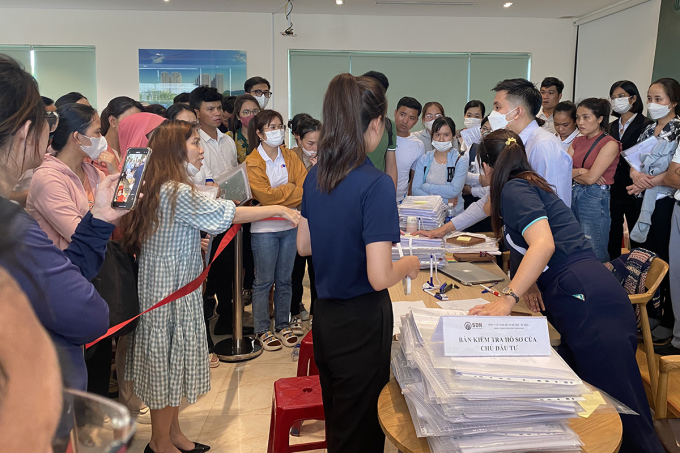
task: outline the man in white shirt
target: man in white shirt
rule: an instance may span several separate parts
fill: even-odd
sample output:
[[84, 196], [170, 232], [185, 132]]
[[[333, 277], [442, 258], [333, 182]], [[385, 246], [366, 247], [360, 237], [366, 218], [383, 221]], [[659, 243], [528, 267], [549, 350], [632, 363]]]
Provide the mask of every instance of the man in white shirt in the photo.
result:
[[395, 117], [394, 122], [397, 132], [397, 145], [396, 150], [397, 178], [396, 199], [398, 203], [411, 193], [411, 186], [416, 162], [425, 152], [423, 142], [410, 132], [411, 128], [417, 123], [422, 110], [421, 104], [415, 99], [411, 97], [402, 97], [398, 103], [397, 108], [394, 113]]
[[[236, 147], [233, 140], [218, 129], [222, 120], [222, 102], [223, 96], [214, 88], [206, 86], [199, 86], [190, 93], [190, 106], [195, 112], [201, 127], [199, 133], [204, 154], [203, 166], [196, 178], [214, 179], [232, 169], [238, 165]], [[212, 316], [212, 310], [214, 306], [214, 295], [219, 301], [216, 311], [219, 316], [214, 328], [215, 335], [233, 334], [232, 303], [232, 285], [234, 272], [233, 268], [235, 249], [231, 242], [222, 254], [213, 261], [208, 278], [208, 283], [204, 296], [204, 307], [206, 319]], [[213, 252], [221, 240], [224, 233], [213, 238]], [[212, 365], [213, 360], [211, 346], [212, 340], [208, 329], [207, 333]], [[214, 253], [208, 252], [211, 257]]]
[[542, 127], [555, 135], [554, 119], [553, 115], [555, 107], [561, 100], [564, 83], [555, 77], [547, 77], [541, 82], [540, 94], [542, 99], [541, 108], [536, 117], [545, 121]]
[[[492, 129], [506, 128], [518, 134], [524, 144], [528, 159], [533, 169], [549, 183], [568, 207], [571, 205], [572, 159], [562, 148], [560, 140], [554, 135], [539, 126], [536, 121], [536, 116], [541, 104], [541, 95], [532, 83], [525, 79], [510, 79], [500, 82], [493, 90], [497, 92], [494, 101], [494, 112], [488, 117]], [[488, 195], [468, 207], [465, 211], [452, 219], [452, 223], [456, 230], [463, 230], [485, 218], [484, 205], [488, 199]]]
[[190, 93], [190, 105], [195, 111], [201, 127], [199, 134], [201, 138], [201, 145], [204, 151], [204, 159], [203, 164], [206, 179], [213, 179], [238, 166], [235, 142], [231, 138], [218, 130], [222, 120], [222, 95], [214, 88], [206, 86], [199, 86]]

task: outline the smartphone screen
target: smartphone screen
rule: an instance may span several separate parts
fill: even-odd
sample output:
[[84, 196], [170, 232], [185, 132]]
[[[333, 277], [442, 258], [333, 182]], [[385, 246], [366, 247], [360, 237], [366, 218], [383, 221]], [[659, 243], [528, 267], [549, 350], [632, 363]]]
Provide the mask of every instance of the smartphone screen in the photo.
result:
[[138, 194], [143, 180], [146, 164], [151, 152], [151, 148], [129, 148], [124, 162], [112, 203], [112, 208], [127, 209], [131, 209], [135, 206]]

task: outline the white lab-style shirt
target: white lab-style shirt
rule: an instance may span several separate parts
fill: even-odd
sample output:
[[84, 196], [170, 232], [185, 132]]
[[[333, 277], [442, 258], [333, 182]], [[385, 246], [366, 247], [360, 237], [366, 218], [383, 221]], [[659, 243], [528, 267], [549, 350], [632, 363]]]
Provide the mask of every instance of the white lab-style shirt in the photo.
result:
[[235, 168], [238, 164], [236, 146], [232, 138], [217, 129], [217, 139], [213, 139], [204, 130], [199, 130], [201, 145], [204, 151], [204, 155], [203, 166], [201, 170], [206, 179], [213, 179]]
[[398, 177], [397, 184], [396, 199], [398, 203], [402, 201], [408, 193], [409, 179], [410, 170], [415, 170], [416, 161], [425, 153], [423, 142], [412, 134], [407, 137], [401, 137], [397, 136], [397, 147], [395, 153]]

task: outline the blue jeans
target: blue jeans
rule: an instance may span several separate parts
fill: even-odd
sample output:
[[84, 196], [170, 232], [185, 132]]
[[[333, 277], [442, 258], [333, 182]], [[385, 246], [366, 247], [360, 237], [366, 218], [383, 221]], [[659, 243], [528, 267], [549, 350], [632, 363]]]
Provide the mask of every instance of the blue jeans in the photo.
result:
[[269, 304], [269, 293], [271, 286], [275, 283], [274, 301], [275, 313], [275, 329], [278, 331], [289, 326], [290, 307], [292, 295], [292, 275], [297, 248], [296, 242], [297, 234], [297, 227], [286, 231], [267, 233], [251, 233], [251, 244], [255, 267], [255, 279], [252, 290], [252, 302], [255, 334], [260, 334], [270, 331]]
[[587, 185], [575, 184], [572, 188], [572, 199], [571, 208], [573, 213], [580, 224], [582, 231], [591, 244], [592, 248], [599, 261], [604, 263], [609, 261], [608, 246], [610, 226], [611, 225], [610, 208], [610, 193], [609, 186], [591, 185]]

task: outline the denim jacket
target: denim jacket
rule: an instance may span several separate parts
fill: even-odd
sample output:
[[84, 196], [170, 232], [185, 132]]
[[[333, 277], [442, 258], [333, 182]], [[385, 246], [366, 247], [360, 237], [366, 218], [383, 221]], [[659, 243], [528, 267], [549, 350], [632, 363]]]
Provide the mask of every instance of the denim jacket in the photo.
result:
[[434, 158], [434, 151], [429, 152], [419, 158], [416, 164], [412, 189], [412, 193], [417, 196], [430, 195], [439, 195], [446, 201], [452, 198], [458, 198], [458, 202], [456, 206], [456, 215], [464, 210], [464, 203], [462, 197], [462, 190], [467, 177], [468, 165], [468, 156], [460, 154], [452, 149], [447, 156], [447, 183], [442, 185], [438, 184], [430, 184], [426, 182], [428, 173]]

